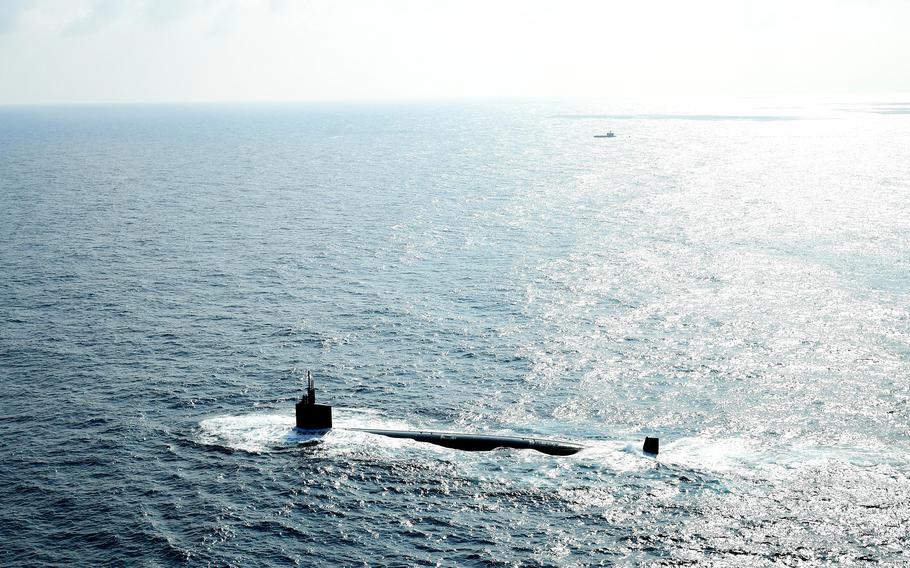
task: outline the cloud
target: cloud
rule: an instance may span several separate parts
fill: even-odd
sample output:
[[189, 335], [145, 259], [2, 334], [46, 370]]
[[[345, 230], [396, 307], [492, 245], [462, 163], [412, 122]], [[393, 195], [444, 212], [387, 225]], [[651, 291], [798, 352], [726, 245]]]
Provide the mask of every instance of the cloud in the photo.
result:
[[28, 0], [5, 0], [0, 3], [0, 33], [7, 33], [15, 30], [19, 22], [21, 14], [25, 11], [29, 4]]
[[88, 11], [67, 26], [64, 31], [64, 35], [76, 35], [92, 33], [109, 25], [116, 20], [123, 10], [125, 5], [122, 1], [114, 0], [96, 0], [89, 5]]
[[190, 18], [207, 7], [218, 6], [201, 0], [0, 0], [0, 33], [9, 32], [44, 35], [83, 36], [90, 35], [118, 24], [153, 28], [162, 28]]
[[146, 20], [154, 25], [163, 26], [169, 25], [181, 20], [190, 15], [199, 8], [200, 3], [189, 0], [145, 0], [143, 14]]

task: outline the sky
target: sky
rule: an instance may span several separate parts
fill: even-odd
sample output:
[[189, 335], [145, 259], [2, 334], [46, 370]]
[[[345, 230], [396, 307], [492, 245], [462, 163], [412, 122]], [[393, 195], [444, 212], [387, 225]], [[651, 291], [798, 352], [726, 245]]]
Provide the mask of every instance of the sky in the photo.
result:
[[358, 101], [639, 96], [856, 94], [910, 91], [910, 1], [900, 0], [624, 0], [218, 0], [0, 0], [0, 104], [45, 104], [255, 101]]

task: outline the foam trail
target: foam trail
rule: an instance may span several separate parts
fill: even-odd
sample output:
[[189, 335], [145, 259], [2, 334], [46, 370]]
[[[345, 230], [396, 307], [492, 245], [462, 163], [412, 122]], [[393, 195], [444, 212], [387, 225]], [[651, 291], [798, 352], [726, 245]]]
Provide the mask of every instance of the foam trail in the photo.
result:
[[[213, 445], [255, 453], [263, 453], [277, 449], [321, 442], [331, 443], [342, 440], [348, 443], [366, 440], [375, 441], [363, 434], [351, 432], [344, 432], [343, 428], [369, 428], [408, 429], [413, 427], [404, 422], [395, 420], [387, 420], [370, 411], [358, 409], [338, 409], [340, 417], [336, 424], [337, 428], [327, 433], [305, 433], [296, 429], [293, 415], [283, 414], [257, 414], [218, 416], [202, 420], [199, 424], [198, 442], [207, 445]], [[403, 444], [391, 441], [382, 443], [383, 446], [399, 446]]]
[[741, 471], [767, 461], [767, 456], [765, 452], [756, 441], [743, 438], [713, 438], [691, 437], [667, 442], [661, 452], [661, 461], [669, 465], [673, 465], [687, 468], [721, 472]]
[[288, 442], [288, 435], [294, 428], [293, 418], [282, 414], [254, 414], [235, 416], [221, 416], [207, 419], [200, 422], [199, 442], [209, 445], [218, 445], [234, 449], [257, 453], [262, 453]]

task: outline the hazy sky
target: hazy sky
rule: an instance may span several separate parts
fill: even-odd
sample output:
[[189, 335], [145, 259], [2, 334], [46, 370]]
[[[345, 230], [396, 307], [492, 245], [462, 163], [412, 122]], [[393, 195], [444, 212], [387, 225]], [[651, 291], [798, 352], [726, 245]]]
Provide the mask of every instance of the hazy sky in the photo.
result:
[[358, 100], [480, 97], [665, 96], [696, 94], [796, 94], [910, 91], [910, 0], [609, 1], [335, 0], [327, 1], [251, 0], [0, 0], [0, 104], [37, 103], [277, 100]]

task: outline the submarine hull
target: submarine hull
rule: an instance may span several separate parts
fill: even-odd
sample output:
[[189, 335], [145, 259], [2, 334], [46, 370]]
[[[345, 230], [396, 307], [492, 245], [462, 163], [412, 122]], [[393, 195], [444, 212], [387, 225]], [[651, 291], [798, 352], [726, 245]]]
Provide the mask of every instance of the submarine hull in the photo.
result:
[[[575, 454], [582, 450], [584, 446], [564, 441], [512, 436], [460, 433], [437, 431], [411, 431], [359, 428], [344, 428], [388, 437], [409, 439], [463, 451], [490, 451], [500, 448], [529, 449], [556, 456], [566, 456]], [[332, 406], [316, 404], [316, 394], [315, 383], [309, 371], [307, 371], [307, 392], [295, 406], [297, 428], [306, 431], [323, 433], [333, 428]], [[649, 455], [656, 456], [658, 452], [658, 438], [646, 437], [643, 452]]]
[[500, 448], [525, 449], [532, 449], [546, 454], [560, 456], [572, 455], [582, 450], [583, 446], [567, 442], [508, 436], [477, 434], [470, 434], [434, 431], [408, 431], [356, 428], [349, 428], [353, 430], [395, 438], [404, 438], [464, 451], [489, 451]]

